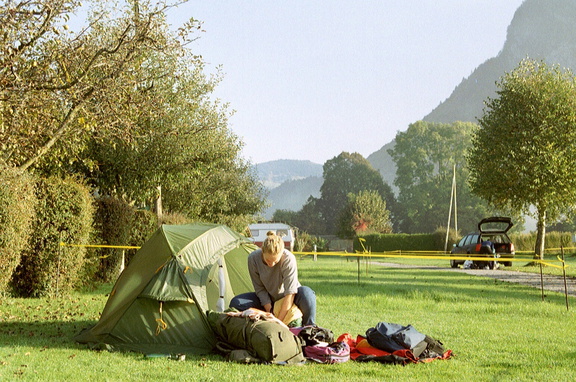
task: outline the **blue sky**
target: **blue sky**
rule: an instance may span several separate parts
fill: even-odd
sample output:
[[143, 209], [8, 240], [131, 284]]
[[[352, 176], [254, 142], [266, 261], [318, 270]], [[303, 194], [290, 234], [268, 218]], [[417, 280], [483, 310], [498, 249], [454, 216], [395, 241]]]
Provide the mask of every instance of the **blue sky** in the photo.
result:
[[230, 120], [230, 127], [244, 142], [243, 157], [255, 164], [278, 159], [308, 160], [321, 164], [345, 151], [359, 153], [366, 157], [394, 139], [397, 132], [406, 130], [409, 124], [422, 118], [449, 96], [456, 86], [485, 60], [498, 54], [504, 44], [507, 28], [522, 0], [315, 0], [273, 1], [191, 0], [169, 13], [170, 22], [176, 27], [191, 17], [203, 21], [204, 34], [190, 47], [205, 58], [208, 73], [214, 72], [216, 66], [222, 65], [225, 76], [214, 96], [230, 104], [235, 113]]

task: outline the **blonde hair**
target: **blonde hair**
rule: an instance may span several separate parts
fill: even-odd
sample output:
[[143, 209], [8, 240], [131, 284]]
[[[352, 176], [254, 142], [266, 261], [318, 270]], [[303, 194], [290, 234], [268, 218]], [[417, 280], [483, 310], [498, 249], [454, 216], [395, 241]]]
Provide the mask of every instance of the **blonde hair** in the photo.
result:
[[272, 231], [268, 231], [267, 236], [262, 245], [263, 254], [276, 256], [282, 253], [284, 249], [284, 242], [281, 236], [277, 235]]

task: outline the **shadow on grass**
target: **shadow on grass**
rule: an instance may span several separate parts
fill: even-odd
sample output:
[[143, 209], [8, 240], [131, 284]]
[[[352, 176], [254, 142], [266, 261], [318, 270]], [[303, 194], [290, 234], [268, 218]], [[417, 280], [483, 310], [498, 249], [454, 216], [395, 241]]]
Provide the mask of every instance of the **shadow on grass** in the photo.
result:
[[95, 321], [46, 321], [44, 322], [4, 322], [0, 324], [0, 342], [5, 346], [34, 347], [39, 348], [46, 347], [53, 348], [74, 349], [86, 347], [76, 343], [73, 338], [82, 330], [95, 324]]
[[[79, 350], [85, 350], [97, 352], [109, 352], [103, 348], [91, 348], [89, 345], [76, 343], [73, 338], [84, 329], [93, 326], [97, 321], [71, 321], [32, 322], [20, 322], [4, 323], [0, 324], [0, 344], [7, 349], [11, 347], [20, 348], [33, 348], [41, 352], [50, 349], [59, 349], [76, 351]], [[214, 352], [203, 354], [186, 354], [186, 361], [203, 361], [207, 360], [216, 361], [225, 361], [224, 357]], [[124, 350], [111, 351], [111, 352], [128, 358], [141, 359], [145, 361], [151, 360], [143, 354], [139, 352]], [[0, 357], [7, 355], [0, 353]]]

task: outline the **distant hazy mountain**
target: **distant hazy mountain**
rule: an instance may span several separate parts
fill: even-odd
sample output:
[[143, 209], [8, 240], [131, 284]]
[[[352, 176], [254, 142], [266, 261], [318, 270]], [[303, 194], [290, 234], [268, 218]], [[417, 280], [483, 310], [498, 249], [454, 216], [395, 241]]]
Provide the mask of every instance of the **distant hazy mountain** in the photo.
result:
[[397, 188], [394, 185], [394, 181], [396, 173], [396, 166], [390, 155], [388, 154], [388, 150], [394, 148], [395, 144], [395, 140], [391, 142], [386, 144], [382, 148], [368, 156], [367, 159], [372, 165], [375, 169], [379, 171], [382, 176], [384, 181], [390, 186], [395, 193], [397, 192]]
[[254, 165], [259, 178], [265, 187], [269, 189], [272, 189], [287, 181], [302, 179], [312, 176], [322, 176], [323, 166], [306, 160], [275, 160]]
[[323, 180], [322, 176], [313, 176], [302, 179], [286, 181], [279, 186], [271, 190], [267, 200], [272, 205], [265, 211], [264, 216], [270, 220], [274, 212], [279, 209], [294, 211], [299, 211], [306, 202], [310, 196], [318, 198], [320, 195], [320, 187], [322, 186]]
[[[506, 41], [499, 54], [478, 66], [468, 78], [464, 78], [449, 97], [422, 119], [426, 121], [450, 123], [456, 121], [466, 121], [475, 122], [482, 115], [485, 99], [495, 96], [496, 83], [506, 72], [510, 72], [525, 58], [543, 60], [550, 65], [558, 64], [562, 67], [570, 68], [574, 73], [576, 66], [576, 0], [526, 0], [517, 10], [508, 28]], [[322, 180], [322, 166], [308, 161], [296, 161], [283, 160], [258, 164], [258, 172], [263, 183], [269, 188], [279, 187], [268, 199], [274, 205], [268, 210], [282, 209], [299, 210], [310, 195], [318, 196]], [[394, 147], [395, 140], [386, 144], [379, 150], [368, 156], [367, 160], [381, 173], [385, 181], [396, 191], [393, 183], [397, 168], [386, 150]], [[304, 179], [299, 183], [294, 183], [281, 188], [278, 186], [286, 180]], [[309, 182], [305, 178], [309, 176], [321, 177]], [[305, 171], [317, 171], [309, 174]], [[407, 129], [403, 125], [400, 129]]]

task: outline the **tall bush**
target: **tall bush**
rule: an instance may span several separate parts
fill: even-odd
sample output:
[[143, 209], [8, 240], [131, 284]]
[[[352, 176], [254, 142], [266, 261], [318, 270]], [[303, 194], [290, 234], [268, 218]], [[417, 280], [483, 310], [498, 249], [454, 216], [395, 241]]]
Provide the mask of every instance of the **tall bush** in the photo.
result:
[[24, 297], [37, 297], [68, 292], [78, 285], [80, 272], [85, 261], [86, 249], [81, 246], [60, 246], [60, 242], [72, 244], [88, 244], [91, 232], [94, 209], [90, 192], [87, 187], [70, 178], [64, 180], [54, 177], [46, 179], [39, 179], [36, 186], [36, 196], [38, 200], [37, 212], [29, 247], [24, 252], [20, 263], [13, 274], [12, 284], [17, 295]]
[[314, 246], [316, 246], [316, 251], [320, 252], [328, 250], [328, 240], [317, 236], [310, 235], [305, 231], [299, 230], [296, 235], [294, 246], [294, 250], [297, 252], [310, 252], [314, 250]]
[[188, 218], [186, 214], [175, 212], [167, 212], [169, 213], [164, 213], [161, 218], [160, 224], [177, 225], [182, 224], [186, 224], [191, 223], [191, 219]]
[[[158, 227], [158, 220], [156, 214], [148, 210], [134, 210], [133, 220], [130, 228], [129, 239], [126, 245], [133, 246], [142, 246], [147, 240], [156, 230]], [[126, 256], [125, 260], [127, 265], [137, 251], [136, 249], [130, 249], [125, 252]]]
[[34, 192], [34, 181], [32, 176], [28, 172], [24, 172], [14, 168], [6, 166], [0, 164], [0, 292], [5, 292], [12, 274], [20, 262], [22, 253], [28, 244], [35, 212], [36, 198]]
[[[134, 218], [134, 208], [124, 201], [120, 199], [112, 197], [103, 197], [96, 200], [96, 215], [94, 221], [94, 226], [99, 240], [98, 244], [116, 246], [124, 246], [128, 245], [130, 238], [130, 231]], [[96, 275], [97, 279], [104, 282], [114, 282], [118, 276], [123, 258], [122, 254], [124, 250], [119, 248], [99, 248], [95, 253], [99, 259]]]

